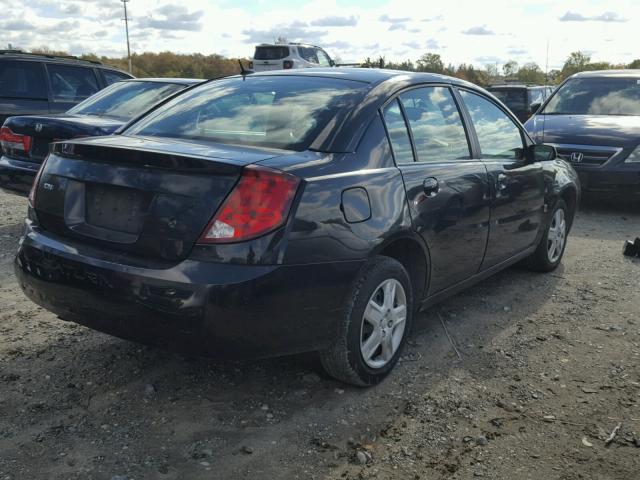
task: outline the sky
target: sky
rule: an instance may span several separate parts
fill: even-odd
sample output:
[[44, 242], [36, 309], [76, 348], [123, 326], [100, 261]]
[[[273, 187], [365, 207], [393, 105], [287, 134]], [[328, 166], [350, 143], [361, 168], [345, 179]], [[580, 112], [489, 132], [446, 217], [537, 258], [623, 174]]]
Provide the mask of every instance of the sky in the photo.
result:
[[[446, 63], [469, 63], [478, 66], [516, 61], [520, 64], [536, 61], [544, 71], [547, 59], [549, 69], [560, 68], [570, 53], [579, 50], [590, 54], [593, 60], [627, 63], [639, 57], [640, 0], [341, 0], [129, 0], [131, 48], [134, 53], [167, 51], [251, 57], [255, 44], [274, 41], [278, 37], [319, 45], [343, 62], [357, 62], [382, 55], [392, 61], [415, 60], [427, 52], [440, 54]], [[112, 56], [126, 56], [122, 1], [118, 0], [28, 0], [16, 8], [15, 0], [0, 0], [3, 15], [0, 21], [0, 44], [26, 49], [44, 46], [77, 55], [85, 53]]]

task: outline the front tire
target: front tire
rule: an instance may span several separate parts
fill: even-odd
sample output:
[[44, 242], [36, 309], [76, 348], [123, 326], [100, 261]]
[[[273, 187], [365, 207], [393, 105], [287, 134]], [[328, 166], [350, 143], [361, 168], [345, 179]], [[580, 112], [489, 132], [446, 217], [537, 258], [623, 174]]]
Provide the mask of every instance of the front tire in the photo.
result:
[[332, 346], [319, 352], [321, 363], [329, 375], [344, 382], [359, 386], [375, 385], [388, 375], [397, 362], [411, 326], [414, 300], [410, 279], [404, 267], [397, 261], [389, 257], [377, 256], [367, 264], [353, 286], [347, 298], [345, 312], [339, 325], [336, 340]]
[[549, 272], [556, 269], [561, 262], [566, 246], [566, 242], [569, 229], [573, 215], [569, 210], [564, 200], [558, 199], [553, 208], [548, 224], [536, 250], [526, 261], [526, 266], [533, 270], [543, 272]]

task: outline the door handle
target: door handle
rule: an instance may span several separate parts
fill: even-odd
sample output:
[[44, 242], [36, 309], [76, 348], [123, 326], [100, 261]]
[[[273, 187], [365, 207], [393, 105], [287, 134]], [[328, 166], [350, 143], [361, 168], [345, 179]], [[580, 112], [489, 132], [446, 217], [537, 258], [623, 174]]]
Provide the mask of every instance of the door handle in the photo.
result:
[[423, 182], [423, 190], [427, 197], [431, 197], [437, 194], [439, 190], [439, 185], [438, 180], [434, 177], [426, 177]]
[[508, 186], [508, 176], [500, 172], [497, 176], [496, 187], [497, 185], [497, 190], [502, 191], [506, 190]]

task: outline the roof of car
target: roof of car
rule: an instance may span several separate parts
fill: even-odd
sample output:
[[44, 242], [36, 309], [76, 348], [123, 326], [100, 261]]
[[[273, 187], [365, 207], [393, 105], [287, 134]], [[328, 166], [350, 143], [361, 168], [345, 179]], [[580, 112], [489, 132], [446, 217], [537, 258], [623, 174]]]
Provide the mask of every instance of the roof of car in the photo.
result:
[[84, 64], [106, 69], [113, 70], [128, 74], [119, 68], [103, 64], [102, 62], [95, 60], [83, 59], [74, 56], [58, 55], [42, 53], [35, 53], [25, 52], [18, 50], [0, 50], [0, 59], [18, 59], [32, 61], [43, 61], [59, 63]]
[[125, 79], [122, 81], [133, 82], [137, 82], [144, 81], [148, 82], [167, 83], [179, 84], [188, 85], [194, 85], [201, 82], [205, 81], [204, 79], [186, 78], [132, 78], [130, 79]]
[[408, 80], [415, 83], [428, 82], [438, 82], [477, 87], [469, 82], [453, 77], [431, 73], [402, 71], [385, 69], [369, 68], [330, 67], [326, 68], [315, 68], [284, 70], [257, 72], [250, 75], [253, 76], [294, 76], [323, 77], [356, 81], [373, 84], [381, 83], [387, 80], [396, 79]]
[[589, 71], [585, 71], [574, 74], [572, 77], [591, 77], [596, 78], [619, 77], [640, 77], [640, 69], [621, 69], [619, 70], [609, 70]]

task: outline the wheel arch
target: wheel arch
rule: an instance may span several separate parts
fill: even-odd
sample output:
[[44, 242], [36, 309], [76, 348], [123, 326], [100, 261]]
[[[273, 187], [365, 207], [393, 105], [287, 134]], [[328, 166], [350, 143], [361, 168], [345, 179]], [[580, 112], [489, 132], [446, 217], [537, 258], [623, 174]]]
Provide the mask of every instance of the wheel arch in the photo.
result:
[[414, 293], [414, 308], [417, 310], [426, 296], [428, 289], [430, 278], [430, 252], [428, 247], [419, 235], [412, 231], [402, 231], [386, 239], [372, 252], [372, 255], [380, 255], [389, 257], [394, 259], [401, 263], [409, 275]]

